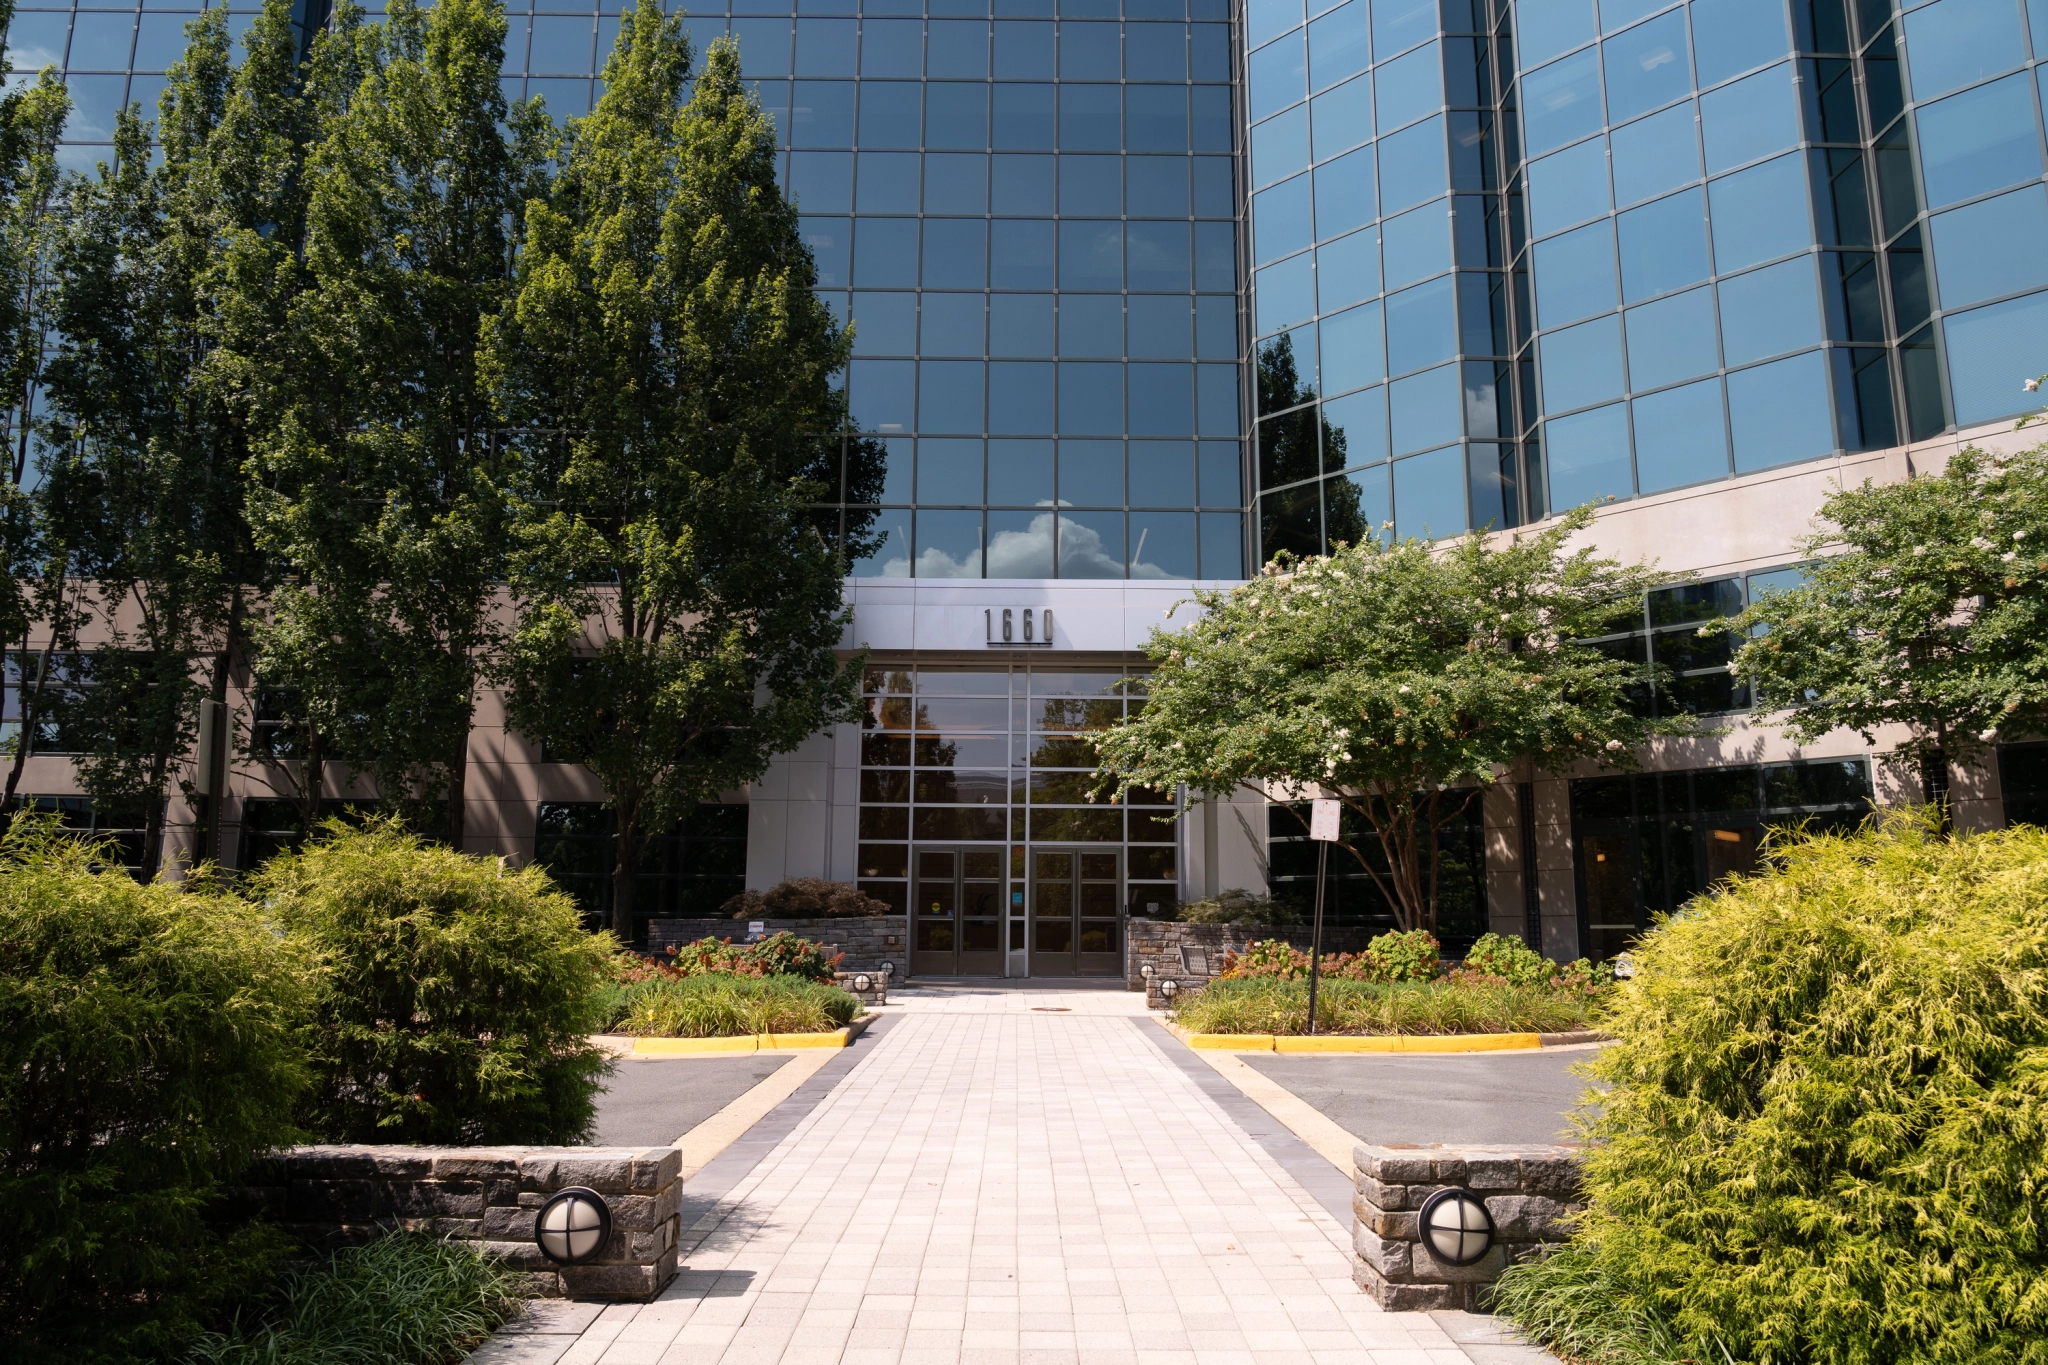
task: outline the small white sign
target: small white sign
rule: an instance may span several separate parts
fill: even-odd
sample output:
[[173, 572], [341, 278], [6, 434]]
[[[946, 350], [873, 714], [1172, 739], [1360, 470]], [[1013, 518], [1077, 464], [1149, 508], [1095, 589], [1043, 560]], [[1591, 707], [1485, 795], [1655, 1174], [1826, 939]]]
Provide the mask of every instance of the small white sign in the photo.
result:
[[1339, 830], [1341, 803], [1334, 799], [1315, 799], [1312, 804], [1310, 836], [1315, 841], [1339, 842]]
[[765, 922], [759, 921], [751, 921], [748, 925], [748, 933], [750, 937], [757, 938], [762, 937], [765, 933]]

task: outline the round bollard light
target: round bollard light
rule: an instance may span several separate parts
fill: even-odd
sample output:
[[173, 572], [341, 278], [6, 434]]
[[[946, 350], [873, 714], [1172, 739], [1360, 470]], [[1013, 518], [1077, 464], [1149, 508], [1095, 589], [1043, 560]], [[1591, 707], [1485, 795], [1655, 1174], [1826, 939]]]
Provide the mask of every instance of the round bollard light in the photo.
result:
[[854, 977], [853, 982], [856, 991], [865, 992], [872, 988], [872, 980], [868, 975], [862, 974]]
[[1445, 1188], [1428, 1197], [1418, 1213], [1418, 1225], [1422, 1240], [1433, 1258], [1451, 1266], [1469, 1266], [1481, 1260], [1494, 1244], [1495, 1226], [1482, 1202], [1463, 1190]]
[[536, 1218], [534, 1237], [543, 1254], [559, 1265], [575, 1265], [588, 1261], [598, 1253], [608, 1239], [612, 1229], [612, 1217], [603, 1196], [585, 1187], [569, 1187], [555, 1194], [543, 1205]]
[[1173, 980], [1166, 980], [1161, 982], [1159, 988], [1162, 996], [1169, 1000], [1173, 998], [1178, 988], [1178, 983]]

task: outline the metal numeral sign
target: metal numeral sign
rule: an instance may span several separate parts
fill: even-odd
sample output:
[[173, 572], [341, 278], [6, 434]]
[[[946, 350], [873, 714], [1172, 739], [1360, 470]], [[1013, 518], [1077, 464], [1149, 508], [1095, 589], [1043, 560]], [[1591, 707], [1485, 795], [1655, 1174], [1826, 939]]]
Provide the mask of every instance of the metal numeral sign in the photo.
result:
[[[1054, 617], [1051, 609], [1036, 609], [1036, 619], [1032, 608], [985, 609], [985, 642], [987, 647], [1002, 649], [1031, 648], [1051, 648], [1054, 642]], [[1021, 633], [1019, 618], [1021, 610]]]

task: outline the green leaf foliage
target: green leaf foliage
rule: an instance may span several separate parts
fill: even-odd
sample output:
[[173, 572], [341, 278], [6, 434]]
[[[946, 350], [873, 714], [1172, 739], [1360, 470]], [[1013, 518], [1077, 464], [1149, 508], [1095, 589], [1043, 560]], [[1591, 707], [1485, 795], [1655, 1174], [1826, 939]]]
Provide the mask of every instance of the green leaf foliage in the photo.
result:
[[1767, 594], [1725, 628], [1753, 636], [1734, 654], [1733, 672], [1755, 685], [1758, 711], [1778, 712], [1792, 737], [1808, 743], [1837, 728], [1853, 729], [1871, 743], [1879, 726], [1904, 725], [1909, 736], [1892, 751], [1902, 764], [1945, 764], [1979, 755], [1999, 734], [2040, 734], [2048, 724], [2048, 446], [2000, 458], [1970, 447], [1952, 456], [1943, 472], [1882, 486], [1869, 483], [1831, 493], [1819, 513], [1824, 526], [1804, 547], [1817, 557], [1801, 586]]
[[819, 1033], [843, 1028], [863, 1011], [859, 1000], [844, 989], [791, 975], [748, 976], [725, 973], [656, 978], [628, 988], [621, 1002], [616, 1027], [620, 1033], [653, 1037], [729, 1037], [778, 1033]]
[[807, 520], [823, 462], [836, 459], [845, 406], [829, 380], [845, 364], [849, 342], [812, 291], [815, 267], [776, 184], [774, 127], [741, 82], [736, 48], [715, 42], [685, 99], [690, 53], [679, 24], [649, 0], [627, 14], [594, 112], [570, 123], [550, 196], [529, 204], [514, 296], [489, 333], [500, 408], [521, 451], [521, 482], [515, 487], [510, 573], [518, 616], [503, 671], [511, 722], [561, 761], [585, 763], [603, 783], [617, 815], [613, 924], [628, 934], [638, 845], [707, 799], [757, 778], [771, 759], [857, 707], [859, 665], [834, 656], [844, 624], [840, 562]]
[[250, 896], [270, 907], [281, 925], [319, 964], [323, 988], [309, 1053], [315, 1081], [305, 1122], [322, 1137], [339, 1141], [426, 1143], [574, 1143], [587, 1135], [607, 1062], [587, 1039], [604, 1025], [609, 940], [583, 930], [579, 909], [534, 866], [509, 874], [493, 859], [466, 857], [408, 834], [395, 821], [379, 820], [353, 830], [330, 820], [325, 837], [298, 852], [277, 855], [250, 880]]
[[[1386, 982], [1331, 976], [1325, 972], [1318, 986], [1317, 1033], [1373, 1035], [1453, 1034], [1507, 1032], [1561, 1032], [1585, 1027], [1596, 1011], [1598, 1001], [1586, 994], [1491, 982], [1474, 984], [1439, 981]], [[1215, 980], [1173, 1002], [1175, 1021], [1193, 1032], [1300, 1035], [1308, 1031], [1308, 986], [1305, 970], [1297, 976], [1262, 975]]]
[[23, 816], [0, 842], [0, 1213], [11, 1233], [0, 1245], [0, 1355], [12, 1361], [122, 1360], [144, 1356], [191, 1333], [208, 1310], [248, 1288], [277, 1250], [259, 1229], [224, 1235], [206, 1217], [213, 1200], [266, 1150], [294, 1139], [289, 1112], [308, 1081], [297, 1031], [309, 996], [303, 954], [237, 898], [204, 883], [142, 885], [117, 871], [103, 876], [95, 852], [40, 818]]
[[1297, 562], [1276, 561], [1261, 578], [1233, 589], [1196, 591], [1204, 615], [1180, 631], [1155, 630], [1145, 649], [1154, 664], [1144, 711], [1100, 740], [1101, 767], [1110, 783], [1169, 789], [1182, 783], [1203, 797], [1220, 798], [1240, 786], [1302, 790], [1318, 786], [1341, 797], [1378, 836], [1391, 867], [1385, 876], [1351, 849], [1387, 895], [1403, 928], [1433, 929], [1436, 909], [1435, 828], [1461, 815], [1475, 792], [1524, 759], [1556, 771], [1586, 758], [1622, 767], [1651, 735], [1690, 732], [1687, 718], [1647, 719], [1632, 709], [1629, 690], [1644, 681], [1636, 666], [1579, 643], [1637, 612], [1652, 574], [1566, 545], [1591, 523], [1592, 510], [1581, 508], [1535, 535], [1471, 536], [1449, 546], [1376, 540]]
[[1732, 880], [1641, 940], [1603, 1026], [1620, 1039], [1592, 1062], [1591, 1075], [1609, 1084], [1584, 1167], [1589, 1205], [1568, 1253], [1508, 1272], [1498, 1306], [1548, 1342], [1593, 1365], [1638, 1361], [1813, 1362], [1817, 1365], [2048, 1361], [2048, 1253], [2041, 1220], [2048, 1165], [2048, 832], [2027, 828], [1941, 840], [1931, 811], [1849, 835], [1792, 838], [1774, 846], [1761, 874]]

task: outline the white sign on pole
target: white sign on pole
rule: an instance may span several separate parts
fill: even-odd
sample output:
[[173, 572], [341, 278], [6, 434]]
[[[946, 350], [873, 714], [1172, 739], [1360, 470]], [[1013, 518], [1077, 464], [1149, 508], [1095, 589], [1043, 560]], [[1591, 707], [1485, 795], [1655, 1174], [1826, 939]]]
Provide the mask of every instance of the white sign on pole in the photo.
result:
[[1328, 842], [1339, 842], [1339, 827], [1341, 803], [1334, 799], [1315, 799], [1312, 804], [1312, 813], [1310, 835], [1313, 840]]

